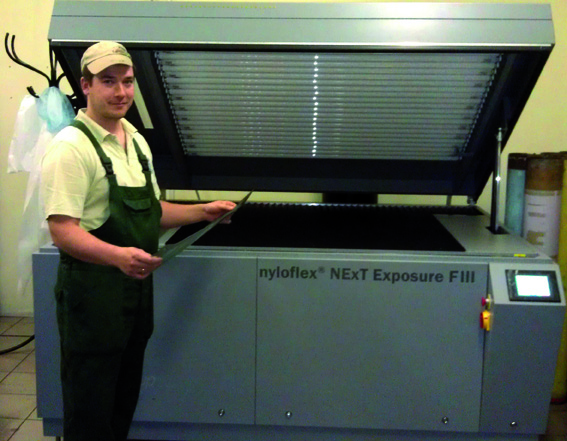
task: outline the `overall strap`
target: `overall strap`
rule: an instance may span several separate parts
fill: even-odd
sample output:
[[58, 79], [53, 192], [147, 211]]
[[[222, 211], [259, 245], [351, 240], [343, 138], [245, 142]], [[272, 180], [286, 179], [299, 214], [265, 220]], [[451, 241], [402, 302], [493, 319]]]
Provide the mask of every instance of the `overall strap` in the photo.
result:
[[152, 177], [148, 158], [142, 152], [139, 146], [134, 137], [132, 137], [133, 142], [135, 150], [137, 154], [139, 162], [141, 163], [143, 173], [145, 177], [146, 181], [146, 188], [153, 193]]
[[139, 146], [134, 137], [132, 137], [132, 138], [136, 153], [137, 153], [138, 159], [142, 166], [142, 169], [144, 173], [150, 172], [149, 161], [147, 157], [143, 154]]
[[82, 131], [89, 139], [93, 145], [97, 153], [106, 172], [106, 176], [109, 177], [114, 174], [112, 163], [110, 159], [104, 152], [101, 146], [92, 133], [85, 124], [81, 121], [75, 119], [70, 125]]

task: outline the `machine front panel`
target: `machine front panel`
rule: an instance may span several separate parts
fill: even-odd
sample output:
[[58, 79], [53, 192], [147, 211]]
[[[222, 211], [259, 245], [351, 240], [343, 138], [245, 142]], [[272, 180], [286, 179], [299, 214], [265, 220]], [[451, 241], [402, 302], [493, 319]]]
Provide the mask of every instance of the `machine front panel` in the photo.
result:
[[[558, 285], [560, 302], [525, 302], [510, 300], [507, 270], [538, 275], [555, 273], [559, 282], [558, 266], [547, 260], [513, 259], [497, 262], [457, 255], [453, 258], [436, 256], [317, 253], [189, 250], [155, 272], [155, 331], [148, 347], [142, 391], [133, 430], [142, 439], [213, 439], [269, 441], [284, 433], [286, 438], [319, 441], [342, 438], [362, 441], [371, 439], [393, 439], [501, 440], [515, 433], [515, 439], [533, 440], [544, 431], [565, 306], [564, 290]], [[62, 409], [59, 382], [59, 347], [53, 294], [58, 254], [51, 249], [34, 256], [36, 307], [44, 312], [36, 322], [38, 353], [38, 409], [46, 427], [46, 435], [61, 435]], [[489, 313], [490, 329], [479, 329], [479, 313]], [[488, 296], [490, 301], [482, 306], [482, 298]]]
[[137, 421], [254, 424], [255, 319], [255, 273], [256, 259], [234, 258], [217, 258], [184, 257], [176, 259], [159, 269], [154, 275], [155, 291], [155, 330], [148, 346], [144, 374], [144, 380], [136, 415]]
[[478, 323], [482, 297], [486, 294], [488, 265], [439, 262], [346, 261], [330, 260], [274, 259], [259, 259], [258, 274], [257, 415], [257, 424], [303, 426], [425, 430], [478, 431], [482, 377], [482, 357], [484, 334]]

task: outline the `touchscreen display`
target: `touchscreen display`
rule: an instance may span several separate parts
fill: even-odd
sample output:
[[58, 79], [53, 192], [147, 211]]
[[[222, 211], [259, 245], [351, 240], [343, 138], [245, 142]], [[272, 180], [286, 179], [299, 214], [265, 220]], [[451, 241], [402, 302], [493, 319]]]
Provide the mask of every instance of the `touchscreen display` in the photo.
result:
[[512, 301], [550, 302], [561, 302], [557, 280], [556, 273], [552, 271], [506, 270], [509, 298]]
[[516, 275], [516, 281], [517, 293], [519, 297], [550, 297], [551, 293], [549, 283], [549, 279], [547, 275]]

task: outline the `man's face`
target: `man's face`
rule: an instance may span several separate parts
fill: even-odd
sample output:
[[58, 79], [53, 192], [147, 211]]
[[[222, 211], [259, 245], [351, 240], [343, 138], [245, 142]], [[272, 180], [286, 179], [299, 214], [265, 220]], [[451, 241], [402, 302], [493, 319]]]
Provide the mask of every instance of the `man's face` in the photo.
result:
[[81, 79], [82, 88], [88, 102], [87, 111], [93, 119], [116, 120], [123, 118], [133, 102], [134, 92], [134, 73], [132, 67], [124, 65], [113, 65], [95, 75], [91, 83]]

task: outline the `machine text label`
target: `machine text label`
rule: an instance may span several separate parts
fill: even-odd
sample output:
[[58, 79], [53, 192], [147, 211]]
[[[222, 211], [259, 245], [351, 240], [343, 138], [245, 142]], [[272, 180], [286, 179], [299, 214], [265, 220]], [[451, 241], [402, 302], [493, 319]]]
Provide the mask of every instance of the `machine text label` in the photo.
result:
[[317, 279], [317, 270], [302, 269], [296, 266], [293, 266], [289, 268], [282, 268], [279, 266], [273, 269], [268, 269], [264, 268], [259, 270], [259, 278], [266, 278], [270, 281], [274, 279], [284, 278], [285, 279], [289, 278], [296, 279]]
[[349, 281], [355, 282], [368, 281], [392, 284], [403, 283], [429, 283], [474, 284], [476, 277], [475, 271], [469, 270], [425, 271], [394, 271], [381, 268], [363, 268], [341, 267], [330, 267], [327, 272], [324, 266], [317, 269], [307, 269], [293, 265], [288, 267], [279, 265], [274, 268], [259, 268], [259, 278], [266, 279], [270, 281], [278, 279], [305, 279], [316, 280], [325, 274], [328, 274], [328, 279], [332, 280]]

